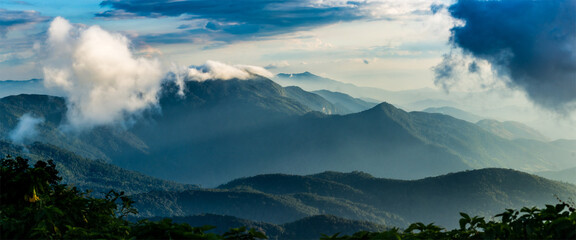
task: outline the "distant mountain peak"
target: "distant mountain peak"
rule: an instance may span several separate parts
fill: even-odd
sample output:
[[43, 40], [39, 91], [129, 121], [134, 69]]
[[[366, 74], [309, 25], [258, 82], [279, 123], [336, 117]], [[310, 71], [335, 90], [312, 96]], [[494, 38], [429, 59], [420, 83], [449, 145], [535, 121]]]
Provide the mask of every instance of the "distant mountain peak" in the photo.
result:
[[398, 108], [391, 104], [387, 102], [383, 102], [368, 110], [369, 111], [386, 113], [386, 115], [395, 115], [399, 113], [409, 114], [403, 110]]
[[387, 109], [392, 109], [397, 110], [397, 108], [393, 105], [387, 102], [381, 102], [383, 103], [379, 103], [375, 108], [384, 109], [389, 110]]

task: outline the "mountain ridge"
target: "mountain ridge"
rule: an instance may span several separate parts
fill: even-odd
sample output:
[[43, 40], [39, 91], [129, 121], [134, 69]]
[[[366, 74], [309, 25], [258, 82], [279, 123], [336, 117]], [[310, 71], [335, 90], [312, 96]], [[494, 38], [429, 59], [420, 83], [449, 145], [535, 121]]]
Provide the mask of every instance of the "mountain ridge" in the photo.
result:
[[[574, 167], [571, 145], [519, 140], [510, 141], [492, 134], [471, 123], [445, 115], [420, 112], [406, 112], [388, 103], [383, 103], [365, 111], [344, 115], [328, 115], [320, 113], [290, 97], [286, 89], [268, 79], [260, 78], [251, 80], [212, 80], [201, 82], [186, 82], [183, 96], [178, 94], [179, 88], [173, 83], [166, 83], [162, 90], [158, 108], [143, 112], [141, 119], [128, 129], [113, 126], [99, 127], [81, 134], [65, 134], [59, 127], [66, 117], [66, 104], [63, 98], [34, 95], [21, 95], [0, 99], [0, 130], [5, 138], [16, 125], [22, 115], [30, 111], [46, 120], [37, 125], [39, 141], [49, 143], [91, 159], [101, 159], [127, 169], [170, 180], [209, 186], [214, 186], [239, 177], [275, 172], [294, 174], [309, 174], [325, 170], [340, 171], [360, 170], [382, 177], [412, 179], [469, 169], [489, 167], [509, 167], [532, 172]], [[297, 88], [288, 88], [299, 92], [298, 97], [320, 100], [320, 96], [307, 93]]]
[[512, 140], [517, 139], [529, 139], [543, 141], [548, 141], [548, 138], [536, 130], [529, 127], [524, 124], [518, 122], [512, 121], [505, 121], [503, 122], [495, 120], [489, 119], [484, 119], [477, 122], [476, 124], [484, 129], [501, 137]]
[[[309, 175], [266, 174], [237, 179], [221, 186], [216, 190], [190, 190], [178, 193], [163, 194], [157, 191], [151, 199], [147, 193], [134, 196], [138, 203], [137, 207], [151, 216], [155, 213], [152, 209], [159, 213], [171, 209], [186, 209], [175, 216], [193, 215], [202, 213], [196, 207], [208, 204], [212, 206], [204, 213], [230, 215], [256, 221], [266, 221], [278, 224], [292, 221], [299, 218], [321, 214], [329, 214], [354, 220], [366, 220], [389, 226], [406, 227], [407, 222], [434, 222], [445, 227], [454, 227], [459, 217], [459, 212], [482, 216], [490, 216], [507, 208], [516, 208], [524, 206], [541, 206], [555, 202], [557, 197], [561, 199], [568, 199], [576, 196], [576, 185], [558, 182], [511, 169], [491, 168], [452, 173], [415, 180], [403, 180], [378, 178], [363, 172], [325, 172]], [[256, 204], [251, 207], [262, 210], [264, 206], [269, 216], [255, 216], [251, 211], [231, 213], [227, 208], [233, 210], [244, 204]], [[283, 199], [289, 208], [277, 208], [282, 202], [271, 203], [269, 199]], [[296, 208], [295, 214], [279, 214]], [[211, 197], [205, 198], [206, 191], [210, 192]], [[346, 185], [350, 188], [333, 187]], [[316, 203], [313, 199], [324, 200]]]

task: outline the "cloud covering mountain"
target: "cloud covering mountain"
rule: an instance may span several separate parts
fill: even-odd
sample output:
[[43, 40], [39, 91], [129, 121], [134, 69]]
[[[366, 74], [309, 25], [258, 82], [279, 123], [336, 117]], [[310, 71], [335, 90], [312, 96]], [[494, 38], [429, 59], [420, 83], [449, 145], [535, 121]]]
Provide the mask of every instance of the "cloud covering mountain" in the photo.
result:
[[37, 125], [43, 123], [44, 119], [40, 117], [34, 117], [31, 113], [26, 113], [20, 117], [19, 121], [15, 128], [9, 134], [9, 139], [15, 143], [20, 144], [31, 139], [35, 138], [38, 133], [37, 129]]
[[137, 112], [156, 104], [157, 100], [156, 96], [164, 75], [161, 65], [158, 60], [134, 57], [130, 49], [130, 41], [122, 35], [108, 32], [97, 26], [86, 27], [73, 25], [63, 18], [57, 17], [52, 22], [48, 31], [47, 47], [48, 57], [44, 67], [45, 86], [60, 88], [66, 93], [69, 108], [68, 115], [68, 125], [74, 129], [80, 129], [117, 122], [124, 122], [130, 114]]
[[225, 80], [236, 79], [246, 80], [255, 76], [261, 76], [269, 78], [273, 77], [273, 74], [261, 67], [246, 65], [230, 65], [216, 61], [209, 60], [205, 64], [196, 66], [193, 65], [188, 68], [187, 77], [188, 80], [199, 81], [203, 81], [211, 79]]

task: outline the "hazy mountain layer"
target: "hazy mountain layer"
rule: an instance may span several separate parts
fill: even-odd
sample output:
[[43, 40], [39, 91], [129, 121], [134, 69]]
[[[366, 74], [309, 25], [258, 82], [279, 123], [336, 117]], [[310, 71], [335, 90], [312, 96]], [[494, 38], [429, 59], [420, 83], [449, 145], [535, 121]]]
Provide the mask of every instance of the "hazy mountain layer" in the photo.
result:
[[475, 123], [485, 118], [476, 115], [457, 108], [449, 107], [431, 107], [423, 110], [422, 109], [423, 112], [434, 113], [439, 113], [447, 115], [463, 120], [473, 123]]
[[441, 92], [428, 89], [423, 89], [400, 91], [391, 91], [378, 88], [357, 86], [349, 83], [345, 83], [331, 79], [318, 76], [309, 72], [305, 72], [303, 73], [294, 73], [290, 74], [282, 73], [276, 75], [273, 79], [274, 81], [283, 86], [297, 86], [307, 91], [329, 90], [328, 91], [344, 93], [356, 98], [367, 98], [376, 100], [377, 102], [381, 102], [385, 101], [399, 106], [427, 98], [432, 98], [445, 97]]
[[346, 94], [338, 92], [334, 92], [326, 90], [319, 90], [313, 92], [321, 96], [335, 105], [341, 108], [346, 110], [346, 113], [355, 113], [367, 110], [377, 105], [377, 103], [364, 101], [358, 98], [354, 98]]
[[573, 184], [576, 184], [576, 167], [572, 168], [571, 168], [558, 171], [550, 171], [540, 172], [534, 173], [537, 175], [547, 178], [559, 181], [566, 182]]
[[63, 94], [57, 90], [49, 89], [45, 87], [42, 79], [32, 79], [30, 80], [16, 81], [8, 80], [0, 81], [0, 97], [11, 96], [9, 95], [30, 94], [39, 94], [58, 95]]
[[510, 139], [529, 139], [543, 141], [547, 141], [546, 137], [536, 130], [518, 122], [510, 121], [501, 122], [496, 120], [486, 119], [477, 122], [476, 124], [485, 130], [503, 138]]
[[553, 181], [525, 173], [506, 169], [484, 169], [455, 173], [412, 181], [377, 178], [365, 173], [359, 172], [346, 173], [330, 172], [304, 176], [271, 174], [239, 179], [235, 180], [216, 189], [192, 190], [180, 192], [156, 192], [134, 195], [138, 208], [145, 216], [184, 216], [204, 213], [230, 215], [246, 219], [280, 224], [304, 217], [322, 214], [328, 214], [350, 219], [365, 220], [389, 226], [405, 226], [410, 222], [436, 223], [451, 228], [456, 227], [461, 211], [472, 215], [491, 216], [508, 208], [517, 208], [525, 206], [540, 206], [557, 203], [556, 195], [561, 199], [576, 198], [576, 185]]
[[324, 98], [314, 93], [309, 92], [305, 91], [298, 87], [293, 86], [289, 86], [284, 88], [287, 97], [289, 97], [310, 108], [311, 110], [320, 112], [328, 115], [333, 114], [346, 114], [351, 112], [347, 109], [337, 105], [330, 101], [328, 101]]

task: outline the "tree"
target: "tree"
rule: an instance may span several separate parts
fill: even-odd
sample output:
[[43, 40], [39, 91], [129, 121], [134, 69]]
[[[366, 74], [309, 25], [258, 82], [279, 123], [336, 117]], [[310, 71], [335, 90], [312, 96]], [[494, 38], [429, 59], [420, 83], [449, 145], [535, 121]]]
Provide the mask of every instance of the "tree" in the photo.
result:
[[128, 214], [137, 212], [131, 205], [132, 201], [123, 194], [111, 191], [103, 198], [93, 198], [89, 196], [89, 192], [82, 192], [74, 187], [70, 187], [59, 183], [61, 179], [53, 161], [38, 161], [30, 168], [28, 160], [20, 157], [13, 158], [9, 156], [1, 161], [1, 192], [0, 213], [2, 233], [2, 238], [108, 238], [112, 239], [129, 237], [128, 223], [124, 218]]
[[122, 192], [118, 193], [112, 190], [103, 198], [94, 198], [90, 196], [88, 191], [82, 192], [75, 188], [60, 183], [61, 179], [53, 161], [38, 161], [31, 168], [27, 160], [20, 157], [13, 158], [9, 156], [0, 160], [1, 173], [0, 178], [0, 235], [2, 239], [92, 239], [96, 238], [111, 239], [126, 239], [130, 238], [147, 239], [236, 239], [266, 239], [265, 235], [252, 229], [248, 230], [244, 228], [233, 229], [222, 235], [204, 232], [213, 228], [209, 226], [199, 227], [192, 227], [187, 224], [173, 223], [169, 218], [156, 222], [145, 220], [134, 223], [130, 222], [125, 219], [129, 214], [137, 214], [136, 209], [131, 204], [135, 203]]

